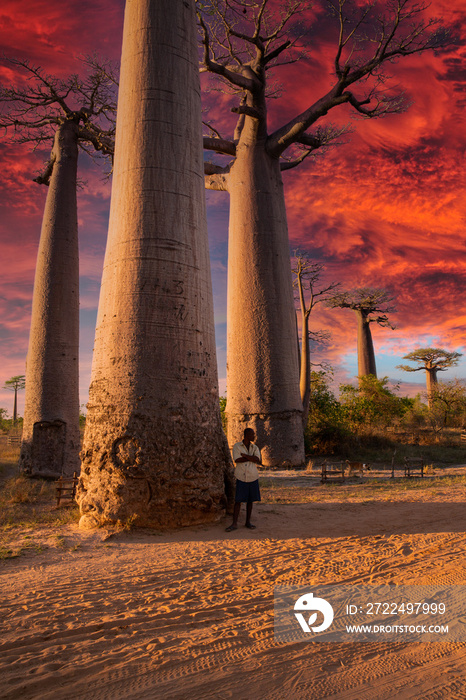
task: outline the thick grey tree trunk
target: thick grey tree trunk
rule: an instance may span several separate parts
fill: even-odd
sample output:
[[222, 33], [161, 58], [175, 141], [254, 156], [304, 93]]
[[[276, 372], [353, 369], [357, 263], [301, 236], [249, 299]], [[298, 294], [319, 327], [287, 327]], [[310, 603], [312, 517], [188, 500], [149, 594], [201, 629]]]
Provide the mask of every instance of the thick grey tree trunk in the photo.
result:
[[163, 528], [218, 519], [225, 506], [225, 482], [231, 475], [228, 449], [220, 421], [212, 297], [205, 210], [199, 81], [194, 0], [127, 0], [125, 15], [118, 108], [114, 171], [108, 241], [103, 274], [78, 499], [82, 513], [81, 526], [87, 527], [120, 521]]
[[370, 322], [367, 317], [362, 311], [357, 309], [355, 311], [357, 318], [357, 341], [358, 363], [358, 377], [370, 375], [377, 377], [375, 355], [372, 337], [370, 327]]
[[295, 317], [286, 215], [282, 180], [278, 160], [267, 155], [263, 141], [250, 137], [243, 131], [235, 162], [228, 177], [230, 197], [227, 334], [227, 401], [228, 435], [230, 444], [241, 439], [245, 426], [254, 428], [262, 453], [263, 463], [270, 466], [299, 465], [304, 462], [304, 446]]
[[78, 151], [77, 125], [69, 120], [59, 127], [55, 136], [53, 151], [54, 163], [44, 211], [34, 285], [31, 325], [27, 360], [25, 404], [20, 469], [31, 476], [55, 477], [71, 474], [79, 468], [79, 451], [80, 447], [79, 418], [78, 354], [79, 348], [79, 261], [76, 186]]
[[426, 385], [428, 405], [429, 408], [432, 408], [433, 395], [438, 385], [438, 379], [437, 374], [438, 370], [436, 368], [432, 368], [426, 367]]

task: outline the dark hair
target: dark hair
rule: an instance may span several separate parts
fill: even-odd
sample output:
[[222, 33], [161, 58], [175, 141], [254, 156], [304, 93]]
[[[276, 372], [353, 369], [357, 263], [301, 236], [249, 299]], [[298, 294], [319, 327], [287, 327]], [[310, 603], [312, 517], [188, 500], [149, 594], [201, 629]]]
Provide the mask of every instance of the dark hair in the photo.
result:
[[253, 428], [249, 427], [248, 427], [244, 429], [243, 437], [245, 437], [247, 433], [253, 433], [255, 432]]

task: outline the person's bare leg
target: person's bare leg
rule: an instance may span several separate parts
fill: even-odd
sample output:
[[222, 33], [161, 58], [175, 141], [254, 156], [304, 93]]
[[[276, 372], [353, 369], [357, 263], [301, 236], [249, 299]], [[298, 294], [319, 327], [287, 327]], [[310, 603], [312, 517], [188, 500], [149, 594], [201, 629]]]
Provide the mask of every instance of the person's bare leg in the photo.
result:
[[252, 525], [250, 518], [251, 520], [251, 518], [253, 503], [252, 501], [248, 502], [247, 502], [246, 523], [245, 522], [246, 527], [247, 527], [251, 529], [255, 529], [256, 526]]
[[237, 529], [237, 523], [240, 511], [241, 506], [241, 502], [235, 502], [234, 507], [233, 517], [233, 521], [231, 525], [227, 528], [226, 529], [227, 532], [233, 531], [233, 530]]

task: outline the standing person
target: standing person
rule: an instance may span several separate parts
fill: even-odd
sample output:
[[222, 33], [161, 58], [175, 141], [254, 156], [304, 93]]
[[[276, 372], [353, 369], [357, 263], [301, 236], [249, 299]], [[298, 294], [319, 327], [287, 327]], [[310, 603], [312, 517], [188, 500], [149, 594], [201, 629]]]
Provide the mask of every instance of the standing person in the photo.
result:
[[233, 447], [233, 460], [235, 464], [236, 487], [234, 511], [232, 524], [226, 530], [227, 533], [237, 529], [237, 523], [242, 502], [246, 502], [246, 521], [245, 526], [250, 529], [255, 529], [256, 526], [251, 523], [251, 517], [253, 501], [261, 501], [259, 486], [257, 465], [261, 465], [261, 454], [259, 448], [254, 444], [255, 434], [253, 428], [245, 428], [243, 441], [236, 443]]

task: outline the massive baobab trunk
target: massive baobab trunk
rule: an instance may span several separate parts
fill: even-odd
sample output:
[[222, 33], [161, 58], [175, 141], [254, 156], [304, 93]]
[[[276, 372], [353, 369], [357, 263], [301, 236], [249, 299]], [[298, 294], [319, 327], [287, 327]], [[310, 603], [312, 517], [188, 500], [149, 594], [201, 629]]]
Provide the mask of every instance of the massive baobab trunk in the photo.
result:
[[359, 309], [355, 309], [357, 320], [357, 342], [358, 364], [358, 377], [370, 375], [377, 377], [375, 355], [370, 326], [371, 321], [363, 311]]
[[438, 385], [438, 379], [437, 375], [438, 369], [436, 368], [426, 366], [426, 390], [428, 403], [428, 407], [432, 409], [433, 397]]
[[57, 129], [52, 153], [53, 167], [43, 218], [34, 285], [31, 326], [27, 361], [25, 407], [20, 467], [24, 472], [33, 476], [57, 477], [63, 474], [72, 474], [79, 466], [79, 450], [80, 446], [79, 421], [78, 357], [79, 343], [79, 266], [76, 185], [78, 152], [78, 125], [73, 121], [66, 121]]
[[[212, 124], [204, 141], [205, 149], [233, 158], [228, 164], [205, 163], [206, 185], [209, 189], [229, 191], [231, 197], [228, 334], [228, 393], [227, 408], [229, 435], [234, 439], [241, 438], [241, 429], [250, 422], [255, 429], [267, 464], [300, 463], [304, 458], [304, 442], [301, 421], [302, 406], [299, 391], [296, 347], [293, 337], [293, 309], [282, 185], [279, 172], [299, 165], [313, 152], [337, 139], [345, 130], [317, 123], [335, 108], [346, 103], [369, 118], [400, 110], [400, 98], [390, 90], [380, 91], [380, 85], [388, 79], [381, 66], [403, 57], [443, 45], [440, 33], [431, 32], [437, 21], [425, 19], [423, 5], [401, 0], [382, 13], [378, 3], [363, 6], [359, 13], [347, 2], [330, 3], [339, 28], [334, 65], [335, 74], [322, 95], [317, 98], [311, 89], [306, 108], [269, 134], [267, 122], [267, 93], [276, 92], [267, 88], [267, 72], [297, 59], [300, 29], [294, 22], [306, 8], [306, 3], [286, 3], [279, 13], [273, 1], [217, 0], [198, 12], [203, 47], [203, 71], [215, 76], [239, 102], [230, 110], [239, 115], [232, 138], [227, 140]], [[363, 85], [359, 99], [352, 90], [352, 85]], [[369, 36], [367, 26], [374, 27]]]
[[136, 524], [168, 527], [218, 519], [225, 505], [225, 478], [229, 473], [229, 453], [221, 426], [219, 405], [211, 286], [205, 210], [199, 85], [194, 8], [194, 0], [126, 0], [109, 235], [103, 273], [78, 500], [83, 514], [82, 527], [135, 520]]
[[254, 128], [246, 124], [237, 148], [236, 158], [228, 177], [228, 189], [230, 193], [230, 221], [228, 275], [228, 310], [227, 323], [228, 341], [227, 412], [229, 441], [234, 442], [241, 438], [244, 427], [253, 427], [262, 450], [263, 464], [274, 466], [285, 464], [298, 465], [304, 463], [304, 446], [301, 414], [302, 408], [298, 380], [299, 371], [296, 338], [296, 326], [290, 265], [288, 235], [283, 188], [278, 159], [266, 154], [265, 141], [256, 140], [254, 133], [249, 140], [247, 131]]

